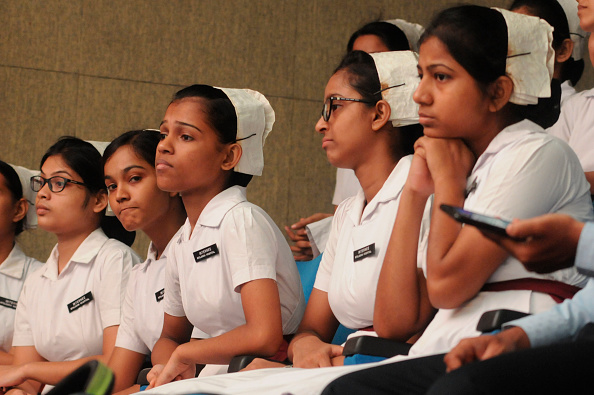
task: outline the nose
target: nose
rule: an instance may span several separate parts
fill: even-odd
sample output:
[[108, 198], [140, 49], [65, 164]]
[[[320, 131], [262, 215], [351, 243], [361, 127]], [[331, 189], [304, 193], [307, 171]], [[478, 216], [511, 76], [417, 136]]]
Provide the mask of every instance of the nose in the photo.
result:
[[116, 190], [115, 194], [115, 198], [117, 203], [121, 203], [126, 201], [129, 200], [129, 194], [126, 187], [124, 185], [120, 185]]
[[161, 135], [161, 139], [157, 147], [157, 153], [171, 153], [172, 151], [171, 145], [170, 142], [170, 134], [164, 135], [165, 134]]
[[315, 126], [315, 130], [319, 133], [321, 134], [325, 134], [327, 130], [328, 126], [328, 122], [324, 120], [324, 119], [321, 115], [318, 121]]
[[431, 104], [431, 96], [428, 89], [426, 79], [422, 78], [419, 83], [419, 84], [413, 94], [413, 99], [416, 103], [420, 105], [422, 104], [424, 105]]

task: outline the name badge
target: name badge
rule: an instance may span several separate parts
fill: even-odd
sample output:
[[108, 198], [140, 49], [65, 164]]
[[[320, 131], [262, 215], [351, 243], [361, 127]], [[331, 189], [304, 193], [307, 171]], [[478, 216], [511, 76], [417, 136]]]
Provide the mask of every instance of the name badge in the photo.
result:
[[369, 256], [373, 256], [375, 253], [375, 243], [373, 243], [360, 249], [354, 251], [353, 253], [354, 259], [353, 257], [355, 263], [356, 262], [364, 259], [365, 257]]
[[89, 303], [94, 300], [92, 293], [89, 290], [89, 292], [78, 298], [72, 302], [67, 305], [70, 314], [71, 313], [75, 311], [81, 307]]
[[4, 307], [12, 309], [16, 309], [17, 307], [17, 301], [9, 299], [4, 297], [0, 297], [0, 306], [4, 306]]
[[212, 245], [197, 251], [193, 252], [193, 255], [196, 263], [200, 261], [219, 254], [218, 246], [215, 244]]
[[156, 301], [159, 302], [164, 299], [164, 288], [155, 293]]

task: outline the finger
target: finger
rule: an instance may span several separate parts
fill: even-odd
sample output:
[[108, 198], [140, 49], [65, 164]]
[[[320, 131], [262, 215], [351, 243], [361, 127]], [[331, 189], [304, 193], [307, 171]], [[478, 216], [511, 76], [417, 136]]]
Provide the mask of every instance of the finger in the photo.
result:
[[291, 225], [291, 229], [295, 230], [303, 228], [303, 227], [312, 222], [307, 218], [302, 218], [298, 221], [295, 223]]
[[299, 240], [298, 236], [287, 226], [285, 226], [285, 230], [290, 239], [293, 241]]
[[339, 345], [331, 345], [331, 358], [337, 357], [342, 355], [343, 349], [343, 347]]

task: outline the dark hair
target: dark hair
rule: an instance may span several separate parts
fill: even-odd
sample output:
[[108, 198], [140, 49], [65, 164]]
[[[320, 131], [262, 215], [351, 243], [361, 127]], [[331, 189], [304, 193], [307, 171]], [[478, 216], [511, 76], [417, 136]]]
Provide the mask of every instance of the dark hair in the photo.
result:
[[[499, 11], [485, 7], [472, 5], [464, 5], [446, 9], [438, 13], [422, 35], [420, 41], [420, 45], [431, 37], [435, 37], [441, 41], [455, 60], [476, 80], [480, 88], [485, 92], [487, 86], [502, 76], [506, 75], [506, 64], [508, 52], [508, 38], [506, 21]], [[560, 110], [560, 95], [556, 95], [555, 81], [551, 81], [552, 93], [550, 98], [539, 99], [538, 104], [524, 106], [508, 103], [506, 108], [513, 121], [528, 119], [538, 124], [544, 128], [551, 126], [557, 120]]]
[[[362, 51], [352, 51], [345, 56], [334, 72], [345, 71], [348, 75], [348, 80], [351, 87], [361, 95], [362, 99], [368, 102], [363, 104], [369, 107], [373, 107], [382, 97], [380, 92], [381, 86], [375, 63], [371, 55]], [[414, 144], [417, 139], [423, 135], [422, 126], [418, 124], [397, 128], [396, 133], [393, 134], [394, 148], [393, 152], [395, 156], [403, 154], [408, 155], [414, 153]]]
[[[222, 144], [227, 144], [236, 142], [237, 136], [237, 118], [235, 108], [230, 100], [222, 90], [208, 85], [195, 84], [182, 89], [176, 92], [171, 102], [178, 101], [184, 99], [201, 99], [206, 117], [207, 121], [216, 133], [219, 140]], [[238, 185], [246, 187], [252, 179], [252, 175], [232, 171], [228, 182], [228, 186]]]
[[[512, 11], [523, 7], [527, 8], [529, 13], [546, 21], [554, 28], [552, 45], [555, 50], [559, 49], [564, 40], [570, 39], [570, 32], [568, 23], [568, 19], [563, 8], [557, 0], [515, 0], [509, 8]], [[560, 82], [568, 80], [574, 85], [578, 82], [582, 75], [584, 66], [583, 60], [577, 61], [570, 57], [567, 61], [562, 64]]]
[[[3, 161], [0, 161], [0, 173], [5, 179], [5, 185], [9, 190], [15, 202], [23, 198], [23, 191], [21, 182], [19, 177], [17, 173], [14, 168], [10, 165]], [[25, 217], [16, 223], [15, 235], [19, 235], [24, 229]]]
[[[102, 191], [106, 191], [101, 155], [92, 144], [76, 137], [68, 136], [63, 136], [53, 145], [46, 151], [40, 163], [40, 169], [50, 156], [60, 155], [66, 164], [81, 177], [83, 182], [90, 193], [98, 193]], [[101, 216], [101, 228], [108, 237], [115, 238], [129, 245], [133, 243], [135, 236], [135, 232], [127, 232], [115, 217], [107, 217], [104, 210]], [[86, 205], [90, 198], [89, 193], [83, 205]]]
[[350, 38], [347, 45], [347, 53], [352, 52], [354, 44], [357, 38], [367, 35], [373, 35], [378, 37], [390, 51], [405, 50], [410, 50], [410, 46], [407, 38], [403, 31], [395, 25], [391, 23], [380, 21], [375, 21], [365, 25], [353, 33]]
[[113, 140], [106, 148], [103, 154], [103, 166], [111, 156], [120, 148], [124, 146], [130, 146], [136, 155], [138, 156], [154, 167], [155, 165], [156, 150], [160, 140], [160, 133], [158, 130], [150, 129], [146, 129], [142, 130], [135, 130], [126, 132]]

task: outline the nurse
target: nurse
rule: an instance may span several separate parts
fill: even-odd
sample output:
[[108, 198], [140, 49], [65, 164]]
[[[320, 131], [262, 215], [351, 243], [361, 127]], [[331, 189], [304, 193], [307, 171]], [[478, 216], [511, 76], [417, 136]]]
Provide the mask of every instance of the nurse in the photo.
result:
[[14, 169], [7, 163], [0, 161], [0, 365], [10, 365], [14, 357], [11, 352], [14, 327], [14, 320], [16, 309], [21, 291], [26, 278], [43, 264], [42, 263], [25, 255], [16, 242], [16, 238], [24, 229], [26, 216], [28, 209], [28, 204], [23, 195], [23, 189], [18, 175]]
[[[227, 364], [233, 356], [244, 354], [284, 357], [282, 336], [295, 333], [304, 311], [304, 298], [297, 269], [290, 250], [280, 231], [264, 211], [246, 200], [246, 188], [253, 175], [261, 175], [263, 168], [263, 144], [274, 123], [274, 111], [264, 96], [252, 90], [220, 88], [203, 85], [193, 85], [176, 93], [166, 112], [160, 128], [162, 139], [157, 149], [156, 163], [157, 183], [160, 189], [181, 194], [188, 218], [167, 257], [164, 307], [165, 311], [163, 331], [153, 350], [152, 359], [154, 366], [148, 378], [154, 387], [179, 378], [195, 377], [195, 364]], [[212, 338], [189, 342], [193, 325]]]
[[161, 333], [163, 325], [163, 305], [166, 262], [172, 239], [186, 220], [186, 216], [182, 201], [178, 194], [161, 191], [157, 186], [155, 168], [154, 166], [157, 146], [160, 140], [159, 130], [138, 130], [127, 132], [118, 137], [107, 146], [103, 155], [105, 182], [109, 195], [110, 206], [127, 231], [143, 230], [151, 240], [146, 261], [132, 268], [122, 311], [122, 321], [119, 327], [115, 347], [108, 365], [115, 373], [114, 393], [129, 388], [129, 392], [137, 392], [140, 388], [134, 384], [146, 355], [150, 354]]
[[63, 137], [50, 147], [41, 160], [41, 174], [31, 178], [31, 188], [37, 192], [36, 207], [39, 227], [56, 235], [58, 241], [45, 266], [29, 277], [26, 281], [17, 307], [13, 345], [14, 355], [13, 366], [0, 374], [0, 387], [18, 386], [26, 393], [37, 394], [44, 384], [55, 384], [89, 359], [99, 359], [107, 362], [113, 350], [121, 313], [121, 306], [130, 269], [140, 260], [131, 249], [119, 241], [107, 238], [100, 227], [107, 204], [107, 199], [100, 154], [91, 144], [74, 137]]
[[[323, 111], [315, 129], [323, 135], [322, 146], [331, 164], [340, 168], [352, 169], [363, 189], [356, 195], [342, 202], [335, 213], [329, 238], [303, 320], [289, 347], [289, 356], [295, 367], [311, 368], [343, 364], [342, 347], [330, 344], [339, 323], [351, 329], [363, 329], [358, 335], [373, 335], [375, 297], [378, 279], [400, 202], [401, 194], [411, 165], [414, 141], [422, 135], [422, 129], [418, 123], [418, 107], [411, 98], [419, 80], [416, 73], [417, 55], [409, 51], [399, 51], [368, 54], [362, 51], [352, 51], [343, 59], [326, 86]], [[400, 276], [402, 286], [395, 287], [400, 305], [392, 310], [400, 317], [401, 333], [396, 338], [404, 342], [424, 328], [431, 316], [432, 310], [426, 297], [423, 301], [418, 298], [417, 279], [423, 272], [415, 267]], [[422, 240], [428, 229], [427, 222], [424, 227], [416, 229], [417, 243], [424, 251]], [[247, 369], [278, 366], [263, 360], [255, 360]], [[343, 363], [356, 363], [351, 357]]]

